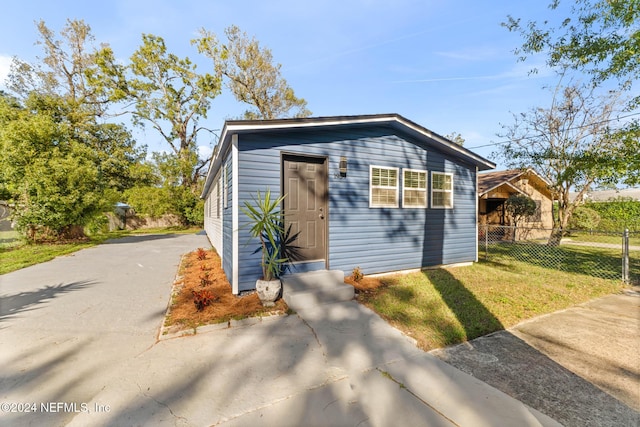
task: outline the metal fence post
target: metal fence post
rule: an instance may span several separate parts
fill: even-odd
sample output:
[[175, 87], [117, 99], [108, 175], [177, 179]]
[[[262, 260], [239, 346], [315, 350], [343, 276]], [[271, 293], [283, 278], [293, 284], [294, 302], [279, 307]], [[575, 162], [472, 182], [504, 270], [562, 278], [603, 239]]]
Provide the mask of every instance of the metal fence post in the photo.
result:
[[629, 272], [629, 230], [625, 229], [623, 233], [622, 256], [622, 279], [624, 283], [630, 283]]

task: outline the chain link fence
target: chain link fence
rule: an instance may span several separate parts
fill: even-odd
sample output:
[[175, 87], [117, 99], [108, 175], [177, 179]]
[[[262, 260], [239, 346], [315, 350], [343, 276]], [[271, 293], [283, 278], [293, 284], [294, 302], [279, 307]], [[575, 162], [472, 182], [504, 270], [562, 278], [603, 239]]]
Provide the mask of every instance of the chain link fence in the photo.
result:
[[479, 225], [478, 258], [487, 260], [512, 259], [546, 268], [610, 279], [618, 279], [631, 284], [640, 285], [640, 232], [621, 231], [616, 233], [593, 230], [565, 230], [561, 237], [557, 230], [537, 228], [489, 225]]

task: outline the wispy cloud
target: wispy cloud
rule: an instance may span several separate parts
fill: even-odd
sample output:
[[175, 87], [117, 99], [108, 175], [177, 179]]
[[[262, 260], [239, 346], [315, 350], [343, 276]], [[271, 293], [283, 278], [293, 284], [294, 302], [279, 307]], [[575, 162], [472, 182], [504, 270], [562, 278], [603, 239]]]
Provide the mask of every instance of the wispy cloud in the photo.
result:
[[547, 78], [554, 75], [554, 71], [545, 64], [544, 61], [531, 61], [527, 64], [521, 63], [517, 63], [509, 69], [495, 74], [484, 75], [432, 77], [420, 79], [415, 79], [397, 80], [390, 82], [395, 84], [418, 83], [424, 83], [464, 81], [477, 81], [484, 80], [488, 81], [495, 80], [521, 80], [535, 78]]
[[450, 77], [430, 78], [420, 79], [400, 80], [394, 81], [391, 83], [423, 83], [440, 82], [453, 81], [476, 80], [492, 80], [500, 78], [501, 75], [488, 75], [486, 76], [472, 76]]
[[503, 55], [503, 51], [497, 49], [492, 47], [476, 47], [462, 50], [452, 51], [438, 51], [434, 52], [435, 55], [451, 59], [470, 62], [483, 61], [491, 60]]
[[[455, 22], [447, 21], [435, 26], [425, 27], [412, 32], [407, 32], [372, 40], [361, 40], [353, 44], [352, 47], [346, 49], [342, 48], [338, 49], [330, 54], [316, 57], [309, 61], [288, 67], [289, 68], [307, 67], [311, 65], [322, 63], [332, 62], [343, 57], [347, 57], [354, 54], [374, 50], [384, 46], [400, 44], [405, 44], [413, 39], [418, 39], [427, 34], [437, 34], [472, 22], [476, 18], [463, 18]], [[357, 34], [352, 34], [357, 41], [358, 39]], [[331, 13], [334, 13], [332, 9]]]

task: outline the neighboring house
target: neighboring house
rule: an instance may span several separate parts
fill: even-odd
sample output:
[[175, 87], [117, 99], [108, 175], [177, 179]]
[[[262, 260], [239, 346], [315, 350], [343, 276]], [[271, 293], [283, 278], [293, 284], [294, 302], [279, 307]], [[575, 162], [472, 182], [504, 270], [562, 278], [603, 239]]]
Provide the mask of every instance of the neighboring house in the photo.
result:
[[350, 272], [358, 265], [365, 274], [379, 273], [475, 261], [477, 257], [477, 171], [496, 167], [493, 163], [462, 147], [397, 114], [253, 121], [226, 121], [201, 194], [205, 201], [205, 229], [212, 244], [222, 258], [223, 268], [232, 285], [233, 294], [255, 288], [255, 281], [261, 276], [260, 253], [256, 253], [257, 241], [251, 241], [242, 208], [259, 191], [271, 190], [273, 196], [286, 195], [282, 206], [285, 227], [295, 237], [296, 257], [287, 267], [292, 272], [332, 269]]
[[[510, 196], [516, 194], [526, 195], [536, 202], [536, 213], [517, 226], [521, 231], [517, 238], [534, 238], [548, 236], [548, 232], [534, 229], [551, 229], [553, 225], [553, 199], [549, 189], [550, 183], [533, 169], [496, 171], [479, 174], [478, 181], [479, 213], [479, 221], [481, 234], [485, 225], [510, 226], [514, 224], [505, 208], [505, 203]], [[493, 236], [508, 238], [512, 237], [506, 230], [494, 229]]]
[[[619, 198], [631, 199], [633, 200], [640, 201], [640, 188], [628, 188], [624, 189], [598, 190], [592, 190], [587, 192], [582, 201], [604, 202]], [[570, 195], [570, 199], [572, 202], [575, 198], [577, 193], [571, 191]]]

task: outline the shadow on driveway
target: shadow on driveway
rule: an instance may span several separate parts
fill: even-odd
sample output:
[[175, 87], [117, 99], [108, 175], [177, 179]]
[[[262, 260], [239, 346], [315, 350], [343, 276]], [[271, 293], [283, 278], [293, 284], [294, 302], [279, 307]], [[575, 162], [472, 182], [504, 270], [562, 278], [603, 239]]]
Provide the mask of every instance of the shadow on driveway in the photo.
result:
[[42, 304], [46, 303], [59, 296], [75, 291], [83, 289], [98, 283], [94, 281], [79, 281], [66, 284], [60, 284], [48, 286], [33, 291], [23, 292], [12, 295], [0, 295], [0, 323], [20, 313], [38, 309]]

